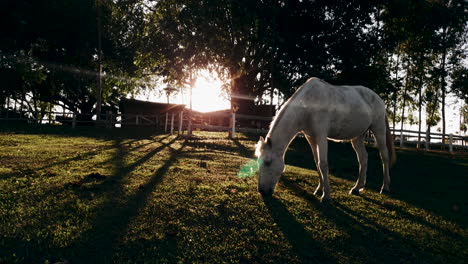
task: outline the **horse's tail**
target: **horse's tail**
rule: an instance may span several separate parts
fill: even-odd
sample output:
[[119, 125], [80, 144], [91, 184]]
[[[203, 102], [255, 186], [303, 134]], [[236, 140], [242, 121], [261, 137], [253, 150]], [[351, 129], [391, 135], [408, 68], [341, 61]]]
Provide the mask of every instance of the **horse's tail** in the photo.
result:
[[392, 135], [391, 135], [389, 126], [388, 119], [389, 118], [385, 117], [386, 127], [386, 143], [388, 151], [389, 161], [389, 165], [390, 167], [394, 165], [396, 161], [396, 156], [393, 139]]

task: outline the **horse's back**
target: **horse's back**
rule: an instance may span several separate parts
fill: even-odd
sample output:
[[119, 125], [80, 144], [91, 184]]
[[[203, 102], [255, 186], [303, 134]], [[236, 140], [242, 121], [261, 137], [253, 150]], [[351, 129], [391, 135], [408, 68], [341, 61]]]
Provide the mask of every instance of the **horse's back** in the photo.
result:
[[373, 111], [371, 112], [380, 111], [385, 111], [385, 104], [378, 94], [369, 88], [362, 86], [357, 86], [343, 85], [339, 86], [330, 84], [320, 79], [314, 77], [309, 79], [303, 87], [308, 90], [304, 97], [308, 97], [307, 101], [319, 101], [328, 107], [334, 106], [351, 106], [347, 110], [356, 110], [355, 106], [359, 108], [367, 107]]
[[311, 124], [310, 131], [313, 133], [318, 133], [318, 125], [324, 130], [328, 137], [340, 140], [351, 139], [365, 133], [374, 122], [378, 122], [385, 114], [385, 106], [381, 98], [369, 88], [362, 86], [336, 86], [315, 78], [307, 81], [300, 89], [304, 89], [298, 97], [302, 105], [308, 105]]

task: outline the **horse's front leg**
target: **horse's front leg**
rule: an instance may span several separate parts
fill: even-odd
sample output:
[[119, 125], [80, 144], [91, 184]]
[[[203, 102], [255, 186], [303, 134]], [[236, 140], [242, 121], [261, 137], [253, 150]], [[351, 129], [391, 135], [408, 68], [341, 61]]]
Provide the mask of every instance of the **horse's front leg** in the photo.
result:
[[313, 153], [313, 156], [315, 164], [317, 168], [319, 179], [319, 183], [315, 191], [314, 190], [314, 195], [321, 196], [323, 195], [323, 180], [322, 175], [320, 171], [319, 165], [318, 154], [318, 147], [317, 143], [313, 140], [313, 138], [307, 135], [306, 134], [306, 138], [310, 146]]
[[366, 177], [368, 162], [368, 156], [364, 143], [364, 136], [361, 136], [356, 138], [351, 141], [353, 149], [355, 150], [359, 164], [359, 176], [354, 187], [351, 189], [350, 194], [357, 195], [364, 189], [366, 182]]
[[327, 158], [328, 154], [328, 142], [326, 137], [322, 137], [324, 138], [319, 138], [317, 141], [318, 149], [317, 147], [318, 157], [318, 165], [320, 172], [322, 180], [323, 190], [323, 194], [321, 198], [321, 202], [326, 202], [331, 200], [331, 193], [328, 176], [328, 162]]

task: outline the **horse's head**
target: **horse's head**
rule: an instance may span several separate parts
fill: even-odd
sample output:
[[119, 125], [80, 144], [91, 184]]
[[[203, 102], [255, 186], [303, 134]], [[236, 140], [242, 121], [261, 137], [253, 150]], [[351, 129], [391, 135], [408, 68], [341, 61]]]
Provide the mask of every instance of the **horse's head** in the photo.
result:
[[256, 146], [256, 150], [255, 154], [258, 158], [259, 175], [258, 184], [258, 191], [263, 195], [272, 195], [281, 175], [285, 167], [283, 157], [279, 151], [274, 151], [273, 144], [270, 137], [265, 140], [261, 136]]

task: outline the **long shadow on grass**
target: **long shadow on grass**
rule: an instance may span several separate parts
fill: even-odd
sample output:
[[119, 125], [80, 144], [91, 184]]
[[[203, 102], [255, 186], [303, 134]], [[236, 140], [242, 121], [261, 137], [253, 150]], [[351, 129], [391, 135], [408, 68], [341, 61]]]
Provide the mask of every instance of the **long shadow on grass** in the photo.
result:
[[232, 140], [239, 149], [238, 153], [242, 156], [245, 157], [253, 157], [253, 155], [254, 153], [242, 144], [239, 140], [235, 139], [232, 139]]
[[[222, 151], [228, 153], [234, 153], [239, 155], [243, 157], [247, 157], [249, 158], [253, 157], [253, 152], [249, 150], [237, 140], [231, 140], [223, 138], [220, 143], [216, 143], [216, 141], [211, 141], [211, 138], [192, 138], [187, 144], [191, 147], [195, 149], [194, 153], [202, 153], [204, 152], [209, 153]], [[230, 142], [232, 141], [237, 146], [232, 146], [225, 144]], [[196, 149], [206, 149], [204, 150], [198, 150]]]
[[115, 138], [126, 139], [139, 139], [148, 138], [155, 135], [159, 135], [163, 132], [152, 127], [126, 128], [108, 128], [89, 126], [78, 126], [74, 128], [66, 125], [49, 125], [46, 124], [42, 125], [11, 125], [0, 128], [0, 132], [24, 134], [37, 134], [58, 135], [64, 137], [86, 137], [104, 140], [114, 140]]
[[[132, 148], [125, 148], [122, 144], [122, 140], [120, 139], [115, 140], [114, 148], [118, 150], [116, 155], [110, 159], [97, 164], [98, 165], [102, 165], [110, 162], [114, 164], [114, 168], [117, 168], [119, 171], [114, 174], [119, 175], [125, 174], [132, 170], [136, 167], [142, 164], [155, 155], [155, 154], [173, 143], [178, 138], [174, 138], [167, 143], [162, 142], [171, 135], [167, 135], [155, 140], [148, 143], [139, 145]], [[145, 146], [150, 145], [156, 143], [162, 143], [160, 146], [152, 150], [146, 154], [136, 162], [128, 166], [121, 167], [124, 163], [124, 157], [131, 152], [139, 149]], [[127, 143], [127, 145], [131, 145], [132, 141]]]
[[313, 239], [302, 224], [297, 221], [295, 217], [291, 214], [281, 201], [274, 197], [263, 197], [264, 202], [268, 209], [270, 214], [281, 230], [293, 248], [298, 257], [300, 258], [302, 263], [338, 263], [332, 256], [330, 256], [328, 251], [324, 250], [322, 246]]
[[[116, 148], [121, 148], [122, 138], [118, 138], [113, 145], [108, 146], [99, 148], [99, 149], [78, 154], [73, 157], [67, 158], [59, 161], [53, 162], [33, 170], [27, 169], [21, 172], [21, 174], [33, 174], [41, 170], [47, 169], [52, 167], [64, 165], [75, 161], [79, 161], [85, 159], [91, 159], [95, 156], [105, 151]], [[171, 135], [166, 135], [155, 140], [150, 139], [148, 143], [138, 145], [132, 148], [121, 151], [120, 155], [124, 155], [132, 151], [134, 151], [157, 142], [161, 142], [165, 139]], [[19, 176], [16, 170], [15, 172], [4, 173], [0, 173], [0, 179], [7, 179]], [[128, 145], [132, 145], [131, 144], [140, 140], [141, 139], [134, 139], [124, 142]], [[110, 161], [106, 161], [102, 163], [96, 165], [101, 165]]]
[[[392, 197], [429, 211], [456, 223], [465, 228], [468, 224], [468, 205], [465, 194], [468, 187], [466, 176], [468, 172], [468, 158], [446, 154], [430, 154], [413, 151], [397, 150], [397, 162], [390, 171]], [[329, 142], [329, 152], [328, 162], [331, 175], [350, 181], [349, 189], [351, 189], [358, 176], [358, 164], [356, 155], [350, 143], [343, 143]], [[308, 169], [316, 169], [311, 150], [305, 138], [297, 137], [290, 146], [286, 154], [285, 160], [286, 164]], [[366, 189], [379, 191], [383, 181], [382, 167], [378, 149], [368, 144], [367, 149], [369, 157]], [[240, 142], [238, 153], [248, 153]]]
[[[113, 257], [126, 250], [119, 247], [121, 237], [126, 234], [131, 219], [138, 215], [140, 209], [146, 206], [148, 198], [155, 188], [162, 180], [169, 167], [174, 163], [186, 144], [185, 140], [179, 149], [174, 149], [170, 146], [177, 139], [175, 138], [169, 142], [165, 143], [151, 151], [137, 161], [127, 166], [122, 167], [125, 150], [122, 147], [118, 148], [114, 162], [117, 169], [116, 175], [111, 178], [112, 180], [107, 186], [102, 188], [107, 194], [108, 202], [95, 211], [99, 214], [90, 229], [84, 232], [76, 242], [69, 247], [68, 251], [70, 256], [79, 263], [107, 263], [112, 262]], [[169, 157], [160, 168], [156, 170], [147, 183], [141, 186], [136, 193], [132, 195], [122, 203], [115, 197], [123, 194], [123, 189], [122, 182], [133, 169], [147, 161], [153, 156], [165, 148], [169, 149], [171, 153]], [[152, 246], [158, 248], [172, 250], [171, 255], [165, 255], [169, 262], [176, 261], [169, 256], [175, 257], [176, 243], [175, 237], [169, 236], [162, 240], [153, 241]], [[164, 255], [169, 251], [164, 252], [158, 252]], [[138, 243], [131, 246], [138, 247]], [[140, 249], [146, 245], [139, 245]], [[129, 254], [135, 254], [131, 252], [127, 252]]]
[[456, 222], [463, 227], [468, 226], [468, 204], [466, 201], [466, 191], [468, 188], [468, 183], [466, 176], [468, 173], [468, 158], [464, 158], [420, 153], [400, 151], [396, 165], [391, 171], [393, 191], [394, 191], [393, 197], [407, 202], [417, 207], [425, 209], [430, 211], [445, 218]]
[[[429, 211], [457, 223], [463, 227], [468, 226], [468, 205], [465, 192], [468, 188], [468, 182], [466, 178], [468, 171], [468, 158], [453, 157], [448, 154], [438, 155], [399, 150], [397, 154], [397, 162], [390, 171], [392, 197], [407, 202], [412, 205]], [[331, 175], [353, 182], [358, 178], [358, 164], [355, 153], [349, 143], [341, 143], [329, 142], [329, 152], [328, 162]], [[286, 164], [292, 165], [308, 169], [316, 169], [311, 151], [304, 138], [296, 138], [292, 143], [286, 155]], [[379, 191], [383, 180], [382, 167], [378, 149], [367, 145], [369, 160], [368, 165], [366, 189]], [[351, 182], [349, 189], [353, 186]]]
[[443, 226], [436, 225], [426, 220], [422, 217], [408, 212], [404, 210], [397, 206], [390, 204], [386, 204], [363, 195], [361, 198], [366, 201], [371, 203], [384, 209], [394, 211], [399, 215], [411, 221], [427, 227], [441, 233], [446, 236], [456, 239], [463, 239], [463, 236], [457, 233], [455, 233]]
[[[442, 257], [439, 252], [435, 252], [429, 247], [422, 246], [411, 239], [389, 229], [382, 225], [375, 222], [366, 216], [357, 213], [336, 201], [327, 206], [322, 205], [315, 196], [307, 192], [294, 182], [284, 179], [280, 182], [299, 197], [302, 197], [324, 217], [329, 221], [334, 223], [341, 230], [349, 234], [349, 239], [328, 245], [326, 247], [333, 247], [332, 251], [340, 252], [344, 255], [357, 257], [354, 261], [368, 263], [397, 263], [404, 262], [413, 263], [422, 260], [430, 260], [436, 257]], [[363, 254], [355, 254], [359, 252]]]
[[[104, 151], [115, 148], [116, 146], [115, 144], [113, 145], [101, 148], [97, 150], [95, 150], [83, 153], [80, 153], [75, 156], [70, 158], [66, 158], [66, 159], [51, 163], [37, 169], [38, 170], [45, 169], [56, 166], [60, 165], [64, 165], [71, 162], [85, 159], [94, 157]], [[130, 141], [133, 142], [137, 141], [137, 139]], [[119, 143], [120, 145], [120, 140]]]

